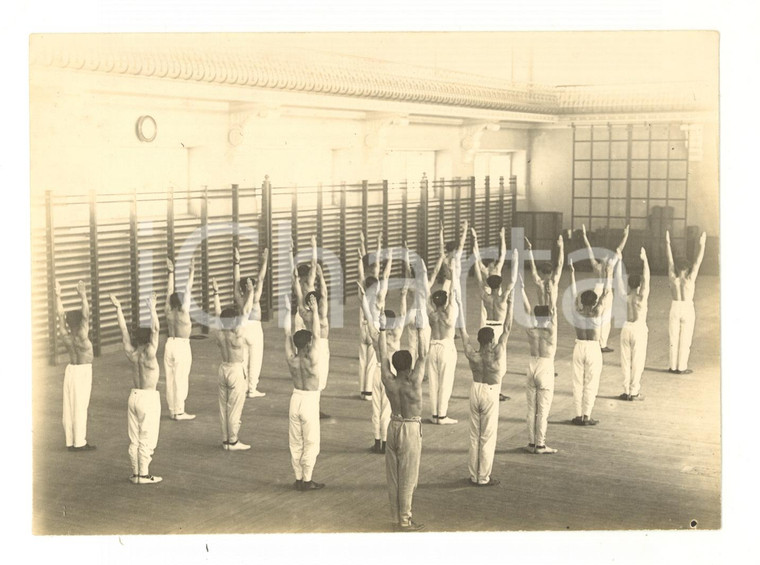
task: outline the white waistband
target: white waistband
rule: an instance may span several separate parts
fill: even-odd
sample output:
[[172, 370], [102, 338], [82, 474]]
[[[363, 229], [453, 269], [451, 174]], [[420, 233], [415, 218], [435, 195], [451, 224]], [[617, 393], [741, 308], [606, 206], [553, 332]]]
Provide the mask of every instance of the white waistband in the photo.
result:
[[453, 338], [437, 339], [431, 339], [430, 341], [430, 345], [443, 345], [454, 344], [454, 338], [452, 337]]
[[500, 389], [500, 385], [496, 384], [490, 384], [473, 381], [472, 385], [476, 387], [477, 388], [487, 388], [490, 390], [496, 389]]
[[158, 390], [154, 389], [142, 389], [132, 388], [130, 392], [133, 394], [147, 395], [150, 394], [158, 394]]
[[318, 395], [322, 392], [320, 390], [310, 391], [303, 390], [294, 388], [293, 390], [293, 394], [304, 395]]
[[173, 337], [169, 337], [167, 341], [176, 341], [189, 342], [189, 337], [187, 338]]

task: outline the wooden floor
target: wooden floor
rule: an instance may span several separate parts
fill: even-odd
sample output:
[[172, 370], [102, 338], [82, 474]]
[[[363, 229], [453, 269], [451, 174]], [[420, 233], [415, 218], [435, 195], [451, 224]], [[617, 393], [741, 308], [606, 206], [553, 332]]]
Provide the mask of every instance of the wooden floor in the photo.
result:
[[[352, 299], [345, 312], [346, 328], [331, 330], [332, 359], [329, 385], [322, 397], [322, 409], [334, 417], [322, 423], [321, 449], [314, 476], [328, 485], [322, 492], [300, 493], [292, 490], [293, 475], [288, 451], [287, 414], [292, 385], [285, 365], [282, 332], [273, 324], [265, 324], [265, 357], [260, 387], [268, 396], [246, 401], [240, 439], [254, 446], [250, 451], [229, 453], [221, 450], [216, 385], [217, 352], [209, 340], [192, 341], [194, 357], [187, 411], [198, 415], [195, 421], [175, 422], [167, 418], [163, 371], [159, 387], [163, 404], [160, 437], [150, 471], [165, 478], [159, 485], [131, 485], [125, 406], [131, 385], [130, 364], [121, 353], [109, 353], [95, 360], [87, 439], [98, 447], [90, 453], [70, 453], [65, 449], [61, 419], [62, 367], [37, 367], [33, 384], [33, 530], [35, 534], [165, 534], [297, 532], [383, 532], [391, 527], [382, 456], [372, 454], [371, 405], [358, 396], [357, 308]], [[503, 389], [513, 398], [502, 403], [493, 476], [501, 480], [499, 487], [482, 489], [468, 486], [468, 394], [471, 378], [464, 356], [460, 351], [450, 415], [461, 420], [457, 426], [425, 426], [419, 484], [414, 499], [414, 517], [432, 531], [689, 529], [693, 520], [701, 530], [721, 527], [720, 325], [718, 277], [701, 276], [697, 285], [697, 322], [690, 362], [694, 374], [680, 376], [667, 373], [669, 294], [665, 277], [653, 277], [649, 313], [649, 346], [643, 384], [644, 402], [620, 402], [619, 329], [613, 328], [610, 343], [616, 352], [607, 354], [594, 414], [601, 424], [593, 428], [572, 426], [571, 362], [574, 334], [568, 323], [561, 319], [556, 366], [559, 373], [549, 424], [548, 443], [560, 451], [554, 456], [534, 456], [521, 451], [526, 442], [524, 376], [529, 354], [525, 332], [516, 324], [508, 346], [509, 374]], [[472, 335], [476, 330], [475, 308], [470, 308], [468, 322]], [[476, 300], [473, 283], [469, 284], [470, 305]], [[427, 388], [423, 415], [428, 413]]]

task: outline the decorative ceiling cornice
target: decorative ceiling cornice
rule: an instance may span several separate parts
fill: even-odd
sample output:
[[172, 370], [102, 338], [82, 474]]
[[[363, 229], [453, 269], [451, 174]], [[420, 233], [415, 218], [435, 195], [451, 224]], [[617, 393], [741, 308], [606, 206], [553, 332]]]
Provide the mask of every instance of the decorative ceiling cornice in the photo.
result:
[[56, 68], [90, 73], [154, 78], [177, 81], [220, 84], [245, 87], [472, 108], [488, 110], [556, 115], [607, 112], [698, 111], [717, 107], [711, 91], [704, 84], [652, 85], [601, 87], [559, 87], [528, 85], [498, 85], [491, 79], [471, 75], [396, 64], [356, 57], [291, 50], [266, 51], [242, 42], [213, 44], [206, 39], [178, 41], [144, 36], [43, 36], [34, 39], [29, 61], [33, 68]]

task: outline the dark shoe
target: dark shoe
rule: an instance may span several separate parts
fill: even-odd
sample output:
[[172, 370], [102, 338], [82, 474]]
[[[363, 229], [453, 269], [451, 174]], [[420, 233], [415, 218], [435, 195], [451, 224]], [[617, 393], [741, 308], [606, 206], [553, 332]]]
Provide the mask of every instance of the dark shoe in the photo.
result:
[[148, 475], [140, 475], [136, 477], [136, 480], [131, 481], [135, 484], [156, 484], [162, 481], [162, 477], [158, 476]]
[[571, 420], [572, 424], [579, 425], [584, 425], [583, 418], [579, 416], [577, 417], [576, 417]]
[[95, 445], [91, 445], [86, 443], [85, 445], [79, 447], [75, 447], [71, 448], [73, 452], [74, 451], [78, 451], [76, 452], [83, 451], [88, 451], [95, 450], [96, 446]]
[[605, 347], [601, 348], [601, 350], [602, 353], [607, 353], [612, 352], [615, 350], [609, 347]]
[[694, 371], [690, 369], [686, 369], [684, 370], [678, 371], [679, 374], [692, 374], [693, 372]]
[[303, 490], [303, 480], [301, 480], [297, 479], [293, 484], [294, 489], [299, 491]]
[[638, 395], [629, 395], [628, 401], [642, 401], [644, 400], [644, 396], [640, 394], [636, 394]]
[[628, 401], [631, 400], [631, 395], [624, 393], [622, 393], [619, 397], [620, 400]]
[[583, 416], [583, 425], [589, 426], [593, 426], [598, 424], [600, 422], [597, 420], [593, 419], [588, 416]]
[[320, 419], [330, 419], [331, 417], [331, 416], [320, 411], [319, 416]]
[[510, 400], [510, 397], [502, 394], [499, 394], [499, 400], [501, 401], [505, 401]]
[[555, 378], [559, 376], [559, 374], [555, 372], [554, 375]]
[[525, 448], [526, 451], [530, 453], [535, 453], [535, 448], [536, 448], [535, 444], [529, 443]]
[[385, 454], [386, 450], [386, 443], [388, 442], [382, 441], [381, 444], [381, 451], [379, 451], [383, 454]]
[[543, 446], [536, 446], [535, 450], [535, 454], [552, 454], [557, 453], [558, 450], [545, 445]]
[[493, 486], [497, 486], [501, 483], [500, 482], [499, 480], [492, 477], [491, 477], [487, 483], [478, 483], [478, 485], [476, 486], [483, 487]]
[[325, 483], [318, 483], [312, 480], [310, 481], [303, 481], [301, 489], [302, 491], [317, 490], [321, 489], [325, 487]]
[[668, 372], [674, 374], [679, 374], [679, 371], [674, 369], [669, 368], [667, 371]]
[[377, 439], [376, 438], [374, 445], [369, 450], [373, 453], [382, 453], [381, 448], [382, 450], [381, 442], [382, 444], [381, 440]]
[[409, 524], [400, 524], [398, 527], [399, 531], [406, 532], [410, 532], [419, 531], [424, 529], [424, 525], [416, 523], [410, 520]]

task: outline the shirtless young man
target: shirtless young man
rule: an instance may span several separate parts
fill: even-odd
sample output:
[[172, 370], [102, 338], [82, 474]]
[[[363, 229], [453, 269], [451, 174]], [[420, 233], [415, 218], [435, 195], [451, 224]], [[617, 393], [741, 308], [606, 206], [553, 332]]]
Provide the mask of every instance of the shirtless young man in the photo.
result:
[[[461, 262], [468, 231], [469, 222], [464, 220], [460, 228], [460, 239], [456, 242], [445, 242], [443, 225], [441, 224], [439, 235], [439, 241], [441, 248], [441, 252], [445, 257], [445, 265], [451, 277], [451, 289], [456, 289], [461, 293]], [[445, 282], [444, 284], [444, 290], [449, 291]]]
[[540, 272], [536, 267], [532, 250], [532, 245], [526, 236], [525, 239], [533, 280], [537, 288], [537, 305], [551, 305], [556, 309], [558, 293], [558, 285], [562, 272], [564, 261], [564, 244], [562, 235], [559, 235], [557, 239], [558, 254], [557, 263], [552, 267], [551, 263], [541, 263]]
[[[386, 337], [388, 341], [388, 354], [392, 355], [401, 348], [401, 338], [405, 325], [407, 305], [407, 294], [409, 288], [405, 285], [401, 290], [401, 301], [400, 310], [398, 315], [393, 311], [385, 308], [385, 300], [387, 292], [388, 277], [391, 269], [392, 261], [390, 257], [386, 264], [377, 297], [379, 311], [384, 314], [386, 321]], [[373, 374], [372, 407], [372, 422], [375, 441], [371, 451], [375, 453], [385, 453], [387, 437], [387, 429], [391, 413], [389, 404], [382, 381], [379, 365]], [[370, 307], [363, 288], [359, 283], [358, 288], [358, 294], [361, 309], [366, 319], [371, 319]], [[379, 330], [375, 327], [374, 322], [367, 325], [367, 330], [376, 353], [379, 353]]]
[[586, 290], [578, 297], [573, 262], [569, 263], [571, 270], [571, 290], [574, 303], [573, 322], [577, 335], [573, 355], [573, 394], [575, 413], [572, 423], [578, 425], [595, 425], [599, 422], [590, 417], [598, 390], [603, 363], [600, 342], [600, 335], [605, 298], [610, 293], [613, 268], [617, 258], [611, 258], [601, 261], [606, 274], [602, 291], [599, 296], [592, 290]]
[[[373, 345], [368, 329], [368, 321], [361, 307], [359, 313], [359, 330], [360, 338], [359, 361], [359, 380], [360, 396], [363, 400], [372, 401], [373, 376], [379, 368], [376, 355], [376, 349]], [[366, 252], [364, 233], [360, 232], [360, 246], [358, 250], [358, 271], [359, 281], [369, 295], [368, 299], [373, 317], [368, 320], [378, 320], [375, 296], [377, 292], [380, 266], [380, 248], [381, 242], [379, 234], [377, 240], [377, 249], [371, 275], [365, 278], [365, 260], [369, 268], [369, 256]]]
[[154, 292], [152, 297], [147, 300], [151, 318], [151, 328], [140, 327], [135, 330], [134, 343], [130, 336], [119, 301], [114, 295], [110, 295], [110, 299], [116, 310], [118, 324], [121, 331], [124, 350], [127, 357], [133, 364], [133, 381], [134, 387], [130, 392], [128, 403], [128, 433], [130, 440], [129, 453], [132, 470], [130, 481], [134, 484], [154, 484], [162, 481], [162, 477], [149, 474], [149, 467], [158, 439], [160, 423], [161, 406], [160, 397], [156, 387], [159, 377], [159, 365], [156, 355], [159, 338], [159, 322], [156, 310], [156, 296]]
[[165, 345], [164, 358], [164, 365], [166, 376], [166, 395], [170, 418], [174, 420], [193, 420], [196, 416], [185, 412], [185, 403], [189, 388], [189, 376], [192, 363], [192, 354], [189, 340], [192, 330], [192, 323], [190, 315], [191, 296], [194, 278], [194, 259], [191, 259], [189, 273], [185, 289], [182, 294], [175, 291], [175, 266], [172, 260], [167, 258], [168, 280], [165, 308], [169, 336]]
[[[599, 336], [602, 354], [614, 351], [612, 348], [608, 347], [608, 340], [611, 328], [611, 323], [613, 296], [612, 290], [605, 297], [602, 312], [603, 320]], [[599, 295], [604, 284], [604, 265], [595, 258], [592, 248], [586, 234], [586, 230], [585, 225], [582, 225], [582, 233], [583, 239], [588, 251], [592, 269], [599, 282], [597, 284], [596, 291]], [[622, 257], [622, 252], [626, 244], [629, 233], [629, 226], [624, 227], [622, 239], [615, 251], [615, 257]]]
[[212, 278], [211, 282], [216, 320], [210, 328], [221, 353], [222, 361], [218, 370], [218, 380], [220, 419], [224, 450], [231, 451], [248, 450], [251, 446], [240, 441], [238, 435], [241, 424], [241, 418], [247, 391], [247, 386], [243, 364], [245, 351], [252, 346], [249, 335], [243, 327], [243, 321], [249, 317], [252, 306], [254, 289], [252, 279], [247, 279], [245, 301], [242, 309], [235, 305], [222, 310], [216, 280]]
[[[391, 407], [392, 414], [388, 429], [388, 440], [385, 454], [386, 462], [386, 473], [392, 519], [400, 531], [420, 531], [425, 526], [412, 521], [412, 499], [418, 480], [422, 441], [421, 419], [422, 399], [422, 380], [426, 362], [427, 352], [423, 346], [424, 340], [418, 335], [417, 362], [413, 365], [410, 351], [398, 350], [389, 357], [384, 314], [380, 315], [379, 349], [382, 381]], [[424, 323], [422, 310], [418, 310], [415, 324], [418, 332]], [[395, 374], [391, 369], [392, 364]]]
[[[269, 249], [265, 248], [263, 253], [257, 281], [254, 289], [252, 308], [250, 314], [243, 322], [244, 331], [248, 333], [249, 342], [253, 344], [244, 353], [243, 365], [246, 372], [248, 383], [247, 398], [263, 397], [267, 394], [258, 390], [258, 386], [263, 359], [263, 344], [264, 338], [261, 323], [262, 314], [260, 302], [263, 290], [268, 264]], [[245, 303], [246, 281], [240, 279], [240, 254], [238, 248], [234, 248], [234, 263], [233, 267], [234, 291], [234, 296], [237, 306], [242, 310]]]
[[[643, 263], [643, 270], [641, 275], [633, 274], [628, 275], [628, 288], [627, 293], [620, 275], [617, 279], [620, 287], [619, 293], [627, 295], [627, 320], [621, 331], [621, 365], [623, 376], [623, 392], [619, 399], [630, 401], [644, 399], [640, 394], [641, 379], [645, 364], [648, 338], [648, 329], [646, 323], [650, 285], [650, 270], [645, 249], [641, 247], [640, 256]], [[618, 262], [618, 274], [620, 267], [622, 262]]]
[[[495, 274], [489, 275], [484, 284], [479, 267], [474, 270], [480, 287], [481, 306], [480, 327], [491, 327], [494, 332], [494, 342], [498, 341], [501, 333], [507, 308], [507, 299], [511, 296], [517, 279], [519, 262], [517, 249], [514, 248], [511, 261], [511, 277], [506, 287], [502, 289], [502, 274]], [[473, 240], [473, 252], [477, 262], [481, 262], [476, 233], [473, 228], [472, 232]], [[499, 400], [504, 401], [510, 398], [500, 392]], [[500, 382], [500, 388], [503, 381], [503, 377]], [[504, 376], [506, 377], [506, 364]]]
[[58, 321], [58, 331], [69, 356], [69, 363], [65, 369], [63, 385], [63, 413], [62, 420], [67, 448], [71, 451], [87, 451], [95, 449], [94, 445], [88, 444], [86, 439], [88, 412], [92, 383], [93, 346], [89, 338], [89, 309], [84, 282], [80, 280], [76, 288], [81, 301], [81, 309], [65, 312], [61, 297], [61, 286], [56, 279], [55, 284], [56, 310]]
[[498, 338], [491, 326], [480, 327], [477, 337], [480, 346], [477, 351], [470, 343], [470, 339], [466, 329], [465, 313], [459, 297], [460, 335], [473, 377], [469, 398], [470, 406], [470, 428], [469, 471], [471, 483], [477, 486], [496, 486], [501, 482], [491, 476], [497, 436], [499, 412], [499, 393], [507, 362], [506, 347], [511, 328], [513, 316], [513, 288], [506, 292], [506, 310]]
[[[441, 254], [430, 276], [428, 277], [425, 263], [423, 259], [418, 256], [414, 270], [410, 265], [408, 245], [404, 240], [403, 258], [404, 277], [416, 286], [426, 285], [427, 293], [415, 292], [412, 311], [408, 312], [408, 319], [413, 320], [418, 320], [417, 311], [423, 311], [423, 315], [420, 319], [425, 325], [421, 328], [417, 328], [414, 323], [408, 324], [405, 329], [407, 346], [408, 351], [412, 354], [413, 365], [416, 361], [416, 357], [419, 347], [417, 340], [421, 336], [423, 340], [422, 346], [428, 352], [430, 343], [430, 328], [426, 314], [426, 297], [431, 291], [444, 264], [445, 255]], [[427, 374], [422, 381], [427, 381]], [[447, 281], [449, 289], [451, 281]], [[423, 300], [419, 301], [422, 295]]]
[[[286, 358], [294, 387], [289, 406], [289, 447], [291, 455], [291, 462], [296, 478], [294, 488], [299, 491], [317, 490], [323, 488], [324, 484], [313, 481], [312, 474], [320, 448], [320, 415], [319, 406], [320, 396], [321, 334], [319, 318], [315, 316], [310, 317], [310, 330], [302, 329], [292, 334], [292, 326], [290, 300], [285, 300], [286, 314], [284, 323]], [[315, 294], [308, 294], [307, 305], [313, 311], [318, 308]]]
[[432, 296], [428, 296], [428, 289], [423, 285], [423, 291], [426, 297], [431, 334], [427, 366], [427, 376], [429, 380], [429, 390], [432, 413], [432, 423], [441, 425], [456, 424], [458, 420], [448, 417], [448, 406], [453, 387], [457, 357], [457, 350], [454, 342], [455, 326], [457, 318], [458, 308], [457, 304], [458, 288], [457, 284], [452, 284], [451, 291], [453, 298], [444, 290], [435, 291]]
[[694, 298], [696, 278], [704, 256], [706, 239], [706, 232], [701, 233], [697, 255], [691, 267], [681, 260], [676, 267], [673, 260], [669, 231], [666, 231], [666, 248], [668, 264], [668, 277], [672, 300], [669, 316], [669, 372], [677, 374], [688, 374], [694, 372], [688, 368], [688, 363], [695, 322]]
[[532, 309], [523, 283], [521, 289], [525, 311], [529, 321], [526, 331], [530, 347], [530, 359], [527, 372], [526, 390], [527, 406], [528, 452], [538, 454], [555, 454], [557, 450], [546, 445], [547, 424], [554, 393], [555, 380], [554, 365], [557, 343], [557, 315], [556, 302], [551, 302], [547, 305], [537, 305]]
[[[317, 262], [316, 269], [319, 279], [319, 291], [311, 290], [304, 296], [299, 284], [294, 285], [298, 302], [298, 312], [306, 327], [313, 328], [313, 318], [317, 318], [320, 331], [320, 339], [313, 345], [319, 349], [319, 362], [318, 371], [320, 392], [325, 389], [328, 380], [330, 359], [328, 306], [329, 300], [326, 282], [321, 267]], [[323, 420], [331, 417], [321, 411], [318, 416]], [[316, 304], [316, 311], [312, 308]], [[314, 297], [314, 301], [309, 297]]]

